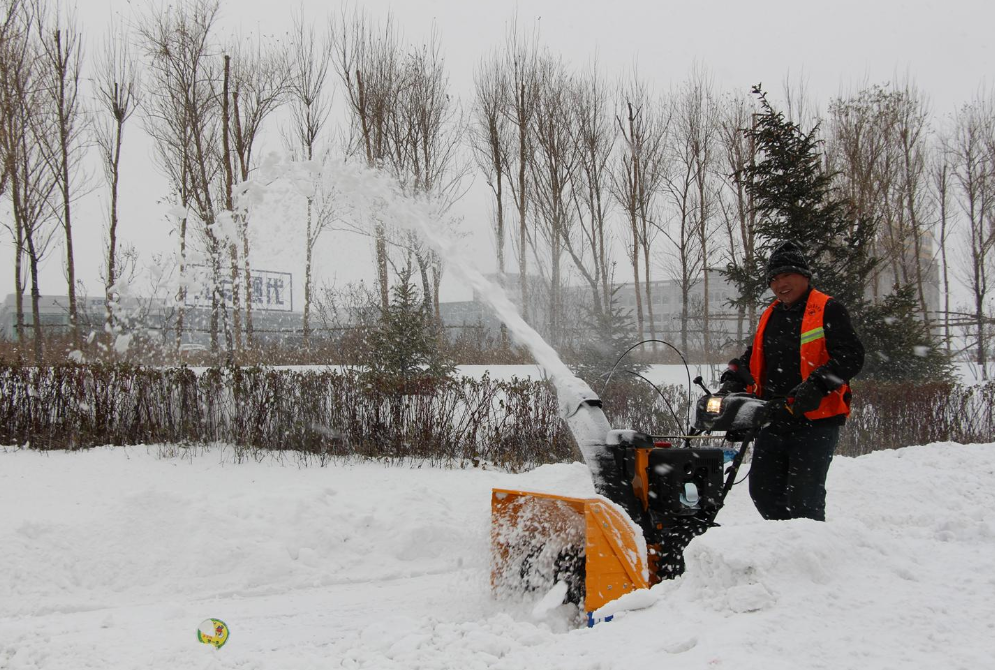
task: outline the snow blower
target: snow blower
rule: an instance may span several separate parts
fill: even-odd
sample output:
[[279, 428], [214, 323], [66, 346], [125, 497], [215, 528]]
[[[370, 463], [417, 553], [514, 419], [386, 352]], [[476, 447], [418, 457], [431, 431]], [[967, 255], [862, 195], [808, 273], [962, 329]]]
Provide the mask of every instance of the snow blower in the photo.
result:
[[[586, 614], [589, 627], [599, 620], [594, 612], [621, 596], [684, 573], [684, 549], [691, 540], [715, 525], [715, 518], [733, 484], [744, 455], [764, 418], [766, 403], [747, 393], [711, 394], [698, 377], [695, 381], [707, 393], [697, 401], [693, 426], [682, 435], [654, 436], [633, 430], [612, 430], [603, 412], [600, 399], [584, 384], [556, 385], [561, 412], [590, 469], [598, 497], [580, 498], [499, 488], [492, 491], [491, 560], [491, 584], [498, 597], [527, 591], [552, 594], [559, 589], [564, 601], [576, 603]], [[706, 446], [712, 433], [724, 431], [722, 446]], [[740, 443], [738, 450], [728, 449], [724, 443]]]

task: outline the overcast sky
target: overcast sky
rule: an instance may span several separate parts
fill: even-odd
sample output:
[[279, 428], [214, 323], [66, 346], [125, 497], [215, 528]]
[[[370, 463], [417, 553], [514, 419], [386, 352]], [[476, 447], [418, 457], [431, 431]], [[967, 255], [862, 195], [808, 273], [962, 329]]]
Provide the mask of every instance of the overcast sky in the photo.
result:
[[[883, 0], [808, 2], [801, 0], [608, 1], [530, 2], [455, 0], [361, 1], [377, 17], [392, 11], [407, 41], [424, 42], [434, 24], [438, 27], [455, 94], [469, 104], [473, 69], [480, 57], [502, 43], [507, 25], [517, 11], [520, 26], [538, 22], [542, 42], [579, 70], [596, 57], [609, 76], [637, 64], [640, 73], [660, 91], [683, 80], [696, 62], [711, 72], [716, 90], [748, 92], [751, 85], [760, 82], [777, 97], [786, 79], [805, 88], [822, 106], [841, 90], [869, 83], [883, 83], [909, 75], [931, 97], [936, 114], [944, 115], [971, 99], [981, 86], [992, 83], [994, 4], [989, 0], [951, 0], [944, 2]], [[164, 214], [165, 182], [151, 167], [151, 153], [136, 117], [127, 132], [120, 235], [146, 255], [176, 246]], [[93, 297], [101, 293], [99, 275], [106, 197], [101, 173], [93, 174], [94, 192], [81, 203], [76, 223], [77, 271]], [[220, 32], [279, 34], [289, 29], [294, 1], [223, 0]], [[369, 275], [369, 242], [338, 233], [321, 243], [317, 262], [321, 279], [341, 282]], [[80, 0], [77, 5], [91, 53], [96, 50], [111, 14], [127, 22], [148, 4], [143, 0]], [[489, 209], [479, 183], [460, 208], [471, 236], [466, 247], [487, 268], [494, 268], [493, 244], [488, 231]], [[255, 247], [259, 253], [253, 264], [260, 268], [294, 272], [295, 287], [300, 288], [303, 276], [296, 251], [283, 235], [276, 235]], [[47, 259], [41, 287], [45, 294], [65, 293], [61, 250], [54, 249]], [[5, 231], [0, 246], [0, 295], [13, 291], [11, 242]], [[299, 5], [305, 16], [321, 25], [340, 3], [327, 0], [306, 0]], [[466, 290], [446, 284], [442, 299], [467, 299]], [[269, 149], [279, 148], [279, 138], [272, 138]]]

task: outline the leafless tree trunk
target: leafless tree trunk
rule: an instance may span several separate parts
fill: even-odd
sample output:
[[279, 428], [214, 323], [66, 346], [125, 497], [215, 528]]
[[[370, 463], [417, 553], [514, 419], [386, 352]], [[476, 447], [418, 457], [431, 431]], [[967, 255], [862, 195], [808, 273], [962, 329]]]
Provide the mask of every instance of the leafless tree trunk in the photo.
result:
[[792, 77], [792, 73], [787, 72], [782, 80], [782, 89], [786, 107], [785, 112], [787, 119], [795, 123], [800, 127], [807, 130], [814, 128], [820, 121], [821, 115], [817, 106], [813, 101], [809, 91], [808, 82], [801, 73]]
[[564, 242], [573, 223], [570, 206], [571, 196], [571, 183], [578, 160], [574, 131], [570, 80], [561, 62], [544, 58], [540, 70], [541, 92], [534, 116], [535, 150], [530, 168], [536, 208], [535, 219], [539, 232], [548, 246], [549, 294], [547, 321], [551, 343], [555, 346], [563, 342], [562, 277], [561, 259], [564, 251]]
[[668, 150], [670, 166], [666, 181], [666, 190], [676, 221], [662, 231], [673, 247], [675, 253], [668, 265], [668, 271], [678, 284], [681, 292], [681, 348], [686, 354], [690, 353], [689, 327], [692, 316], [692, 289], [702, 280], [706, 270], [705, 259], [706, 249], [702, 248], [701, 222], [708, 219], [701, 212], [708, 209], [708, 203], [702, 201], [698, 181], [700, 167], [702, 126], [704, 122], [701, 92], [693, 76], [685, 84], [675, 101], [673, 127]]
[[639, 264], [640, 260], [639, 209], [639, 188], [638, 184], [642, 177], [642, 158], [639, 146], [639, 134], [637, 130], [637, 120], [643, 112], [642, 106], [637, 108], [631, 100], [625, 100], [625, 120], [619, 119], [621, 133], [625, 142], [617, 169], [615, 193], [626, 212], [629, 226], [629, 257], [633, 270], [637, 331], [640, 340], [645, 338], [643, 301], [643, 293], [640, 288]]
[[[218, 178], [222, 171], [220, 140], [220, 59], [214, 59], [212, 33], [219, 9], [219, 0], [185, 0], [176, 7], [153, 11], [139, 23], [138, 30], [148, 62], [148, 87], [145, 126], [155, 144], [159, 167], [169, 179], [183, 209], [195, 212], [211, 266], [210, 329], [211, 351], [219, 355], [219, 320], [221, 305], [221, 247], [215, 231]], [[188, 215], [180, 218], [180, 285], [178, 301], [182, 307], [185, 294]], [[183, 312], [181, 307], [177, 324], [177, 347], [182, 343]]]
[[945, 346], [949, 356], [952, 349], [951, 324], [951, 297], [948, 256], [948, 246], [951, 230], [951, 219], [949, 211], [949, 206], [951, 186], [951, 173], [946, 147], [941, 146], [936, 154], [932, 168], [932, 179], [937, 201], [939, 221], [939, 239], [943, 289], [943, 327]]
[[503, 70], [508, 83], [510, 97], [503, 111], [511, 125], [514, 142], [514, 151], [508, 154], [509, 183], [514, 201], [517, 218], [516, 250], [518, 254], [521, 310], [526, 321], [530, 321], [529, 306], [528, 264], [529, 231], [528, 227], [530, 182], [530, 165], [535, 151], [533, 136], [537, 102], [539, 98], [540, 81], [539, 76], [539, 51], [536, 34], [526, 35], [520, 32], [514, 23], [507, 32], [503, 57]]
[[617, 134], [614, 121], [610, 114], [606, 84], [595, 63], [589, 73], [577, 81], [574, 97], [578, 167], [574, 172], [575, 180], [572, 191], [578, 222], [579, 244], [572, 235], [565, 237], [566, 248], [578, 270], [590, 286], [595, 315], [599, 318], [611, 314], [612, 303], [610, 260], [611, 256], [608, 221], [610, 201], [610, 163]]
[[[504, 205], [505, 198], [504, 189], [508, 169], [507, 158], [510, 148], [509, 123], [503, 109], [510, 99], [509, 82], [502, 68], [500, 55], [496, 53], [480, 61], [475, 73], [475, 98], [470, 129], [470, 138], [477, 164], [485, 175], [486, 183], [493, 193], [495, 201], [495, 213], [494, 228], [498, 271], [503, 284], [506, 271], [505, 253], [506, 239]], [[502, 322], [501, 331], [501, 348], [508, 347], [508, 335], [506, 326]]]
[[936, 259], [930, 245], [935, 214], [929, 192], [927, 171], [929, 120], [929, 102], [913, 83], [907, 81], [897, 86], [871, 86], [833, 101], [830, 107], [831, 127], [828, 156], [831, 169], [838, 175], [838, 181], [855, 208], [856, 218], [872, 225], [877, 229], [873, 253], [882, 261], [872, 276], [871, 297], [876, 301], [892, 289], [908, 285], [915, 287], [922, 318], [928, 327], [930, 323], [927, 295], [927, 285]]
[[[655, 317], [653, 313], [649, 261], [652, 230], [659, 228], [660, 222], [652, 219], [652, 213], [664, 179], [665, 148], [670, 119], [670, 108], [662, 101], [654, 100], [643, 82], [634, 72], [620, 91], [616, 121], [621, 133], [620, 153], [613, 171], [612, 192], [626, 213], [629, 234], [628, 238], [631, 242], [629, 258], [633, 271], [637, 329], [640, 339], [645, 337], [646, 321], [648, 316], [650, 335], [655, 339], [656, 332]], [[645, 280], [640, 275], [640, 259], [643, 263]]]
[[[331, 26], [334, 67], [345, 85], [352, 126], [369, 167], [379, 168], [398, 148], [390, 145], [390, 127], [395, 121], [395, 102], [400, 93], [402, 51], [392, 17], [388, 15], [382, 27], [374, 24], [367, 14], [357, 11], [350, 17], [343, 11], [340, 20]], [[378, 219], [373, 224], [376, 264], [381, 307], [385, 312], [389, 307], [389, 268], [386, 225]]]
[[[468, 171], [468, 165], [461, 159], [460, 151], [465, 122], [452, 96], [437, 34], [433, 32], [427, 44], [408, 53], [404, 65], [397, 123], [392, 125], [390, 132], [394, 135], [390, 143], [396, 147], [396, 158], [391, 160], [395, 175], [409, 193], [432, 202], [440, 216], [444, 216], [455, 200], [461, 197], [462, 180]], [[419, 242], [412, 247], [422, 271], [423, 297], [441, 327], [441, 317], [437, 287], [443, 271], [443, 265], [437, 254], [429, 251]], [[431, 267], [432, 280], [426, 270]]]
[[892, 195], [895, 178], [895, 158], [890, 139], [894, 134], [892, 128], [893, 116], [890, 112], [893, 102], [891, 94], [884, 87], [876, 86], [845, 95], [832, 102], [829, 108], [830, 120], [827, 152], [830, 170], [839, 176], [840, 186], [854, 208], [854, 218], [873, 226], [881, 232], [874, 242], [872, 253], [882, 261], [871, 277], [871, 299], [877, 303], [886, 292], [881, 285], [883, 267], [890, 264], [895, 274], [887, 231], [894, 229]]
[[[752, 199], [741, 177], [746, 169], [755, 162], [756, 154], [753, 142], [744, 132], [756, 122], [749, 102], [741, 97], [734, 97], [725, 106], [719, 122], [719, 142], [724, 152], [724, 171], [727, 175], [725, 189], [729, 202], [721, 200], [727, 225], [728, 261], [734, 268], [744, 268], [755, 273], [757, 264], [756, 253], [756, 214]], [[745, 304], [741, 300], [738, 307], [737, 332], [737, 342], [743, 342], [747, 331], [752, 332], [757, 322], [757, 301], [750, 299]]]
[[932, 237], [932, 203], [929, 199], [927, 165], [928, 160], [929, 104], [922, 92], [912, 82], [907, 82], [901, 91], [896, 128], [901, 148], [901, 182], [909, 231], [903, 243], [905, 274], [914, 281], [923, 321], [927, 328], [931, 327], [929, 311], [926, 295], [926, 280], [934, 261], [932, 250], [926, 247]]
[[[0, 181], [0, 195], [9, 197], [13, 204], [18, 193], [16, 167], [17, 145], [16, 138], [22, 130], [23, 121], [20, 117], [22, 83], [21, 79], [28, 60], [25, 53], [28, 44], [23, 34], [28, 30], [23, 4], [18, 0], [4, 3], [4, 13], [0, 27], [0, 151], [2, 155], [2, 177]], [[24, 226], [19, 208], [14, 205], [11, 223], [5, 224], [14, 241], [15, 328], [17, 341], [22, 344], [25, 340], [25, 325], [23, 299], [24, 291], [23, 262], [25, 251]]]
[[[15, 260], [17, 287], [22, 285], [17, 259], [22, 254], [27, 257], [31, 286], [33, 352], [35, 364], [42, 365], [44, 357], [43, 332], [40, 311], [39, 264], [47, 251], [55, 231], [52, 226], [53, 209], [51, 200], [57, 189], [56, 179], [42, 148], [42, 142], [51, 137], [54, 130], [52, 123], [53, 115], [45, 111], [50, 98], [46, 94], [41, 47], [31, 40], [39, 19], [35, 5], [15, 2], [7, 5], [3, 28], [4, 39], [0, 45], [0, 103], [3, 125], [0, 129], [0, 150], [3, 160], [5, 190], [11, 201], [16, 241]], [[25, 328], [22, 305], [18, 305], [18, 331], [22, 342]]]
[[[431, 201], [435, 210], [443, 217], [455, 199], [461, 196], [460, 183], [467, 170], [458, 153], [464, 122], [448, 87], [448, 78], [437, 35], [433, 33], [427, 44], [415, 49], [404, 49], [389, 15], [382, 27], [373, 25], [365, 14], [357, 13], [333, 26], [334, 67], [345, 84], [356, 150], [365, 152], [367, 163], [395, 178], [406, 194]], [[395, 242], [416, 256], [422, 282], [423, 300], [439, 321], [440, 311], [434, 277], [442, 277], [441, 260], [410, 233]], [[373, 229], [381, 307], [385, 312], [389, 305], [387, 244], [389, 231], [385, 222], [374, 215]]]
[[[321, 43], [312, 26], [305, 25], [303, 17], [296, 16], [291, 45], [291, 72], [289, 80], [289, 99], [293, 120], [293, 131], [288, 143], [300, 150], [304, 160], [313, 161], [319, 136], [327, 120], [331, 104], [330, 96], [326, 95], [325, 82], [331, 58], [328, 46]], [[311, 308], [313, 300], [313, 254], [317, 241], [333, 214], [314, 218], [315, 195], [308, 193], [306, 200], [305, 267], [303, 320], [303, 344], [306, 350], [310, 345], [311, 327]]]
[[118, 301], [119, 290], [117, 286], [119, 259], [118, 245], [120, 164], [125, 125], [139, 104], [139, 78], [136, 64], [131, 55], [126, 36], [112, 29], [105, 40], [95, 78], [96, 97], [99, 111], [94, 128], [96, 144], [99, 148], [105, 175], [110, 189], [110, 201], [106, 251], [105, 304], [106, 310], [105, 327], [110, 333], [115, 327], [115, 307]]
[[68, 308], [70, 329], [73, 342], [80, 343], [79, 320], [76, 292], [76, 276], [73, 241], [72, 205], [76, 196], [83, 153], [84, 116], [79, 91], [82, 60], [82, 42], [75, 15], [71, 12], [64, 16], [57, 10], [53, 18], [41, 13], [35, 24], [41, 49], [41, 75], [47, 96], [47, 108], [52, 110], [51, 134], [38, 134], [45, 159], [55, 178], [59, 196], [58, 212], [64, 235], [65, 268], [68, 285]]
[[[684, 300], [690, 299], [690, 288], [700, 282], [702, 286], [700, 322], [702, 355], [704, 361], [710, 362], [712, 356], [710, 279], [709, 270], [713, 254], [711, 240], [717, 230], [715, 174], [717, 170], [719, 121], [718, 110], [709, 74], [702, 68], [696, 65], [681, 87], [675, 100], [673, 147], [675, 166], [681, 178], [672, 182], [671, 191], [679, 205], [678, 209], [681, 222], [677, 237], [672, 239], [679, 252], [681, 270], [679, 280]], [[686, 347], [687, 326], [691, 311], [689, 302], [685, 302], [682, 309], [682, 346]], [[694, 244], [686, 240], [686, 230], [694, 237]], [[682, 258], [687, 251], [695, 254], [698, 258]]]
[[[237, 186], [247, 181], [254, 167], [253, 152], [259, 141], [263, 124], [285, 99], [290, 78], [290, 66], [284, 53], [280, 51], [278, 45], [261, 39], [252, 42], [239, 42], [231, 48], [230, 103], [231, 121], [229, 125], [233, 184]], [[252, 282], [250, 260], [249, 226], [250, 216], [249, 204], [245, 199], [235, 197], [232, 202], [234, 227], [230, 247], [235, 323], [236, 347], [241, 349], [240, 295], [244, 295], [244, 325], [246, 344], [253, 346], [254, 334], [252, 318]], [[242, 268], [238, 268], [239, 245], [242, 258]]]
[[995, 145], [995, 101], [990, 97], [979, 97], [959, 110], [955, 117], [953, 135], [949, 145], [953, 181], [956, 187], [956, 198], [966, 218], [968, 272], [963, 279], [972, 293], [975, 325], [977, 333], [976, 361], [982, 370], [983, 378], [987, 380], [988, 344], [986, 329], [987, 316], [985, 310], [992, 282], [993, 247], [995, 243], [995, 172], [991, 150]]
[[709, 270], [713, 253], [710, 241], [716, 229], [714, 210], [717, 189], [713, 182], [717, 158], [718, 110], [709, 74], [696, 68], [691, 75], [686, 93], [689, 106], [694, 112], [690, 126], [693, 136], [691, 147], [694, 167], [697, 202], [697, 226], [702, 259], [702, 336], [703, 360], [708, 363], [712, 362], [711, 303]]
[[[234, 172], [232, 163], [231, 140], [232, 131], [231, 92], [231, 54], [225, 54], [223, 58], [222, 94], [221, 99], [221, 160], [224, 183], [224, 210], [232, 216], [232, 223], [235, 224], [235, 211], [233, 195]], [[232, 310], [232, 321], [228, 338], [230, 343], [232, 334], [234, 336], [233, 353], [232, 346], [228, 347], [229, 362], [234, 352], [241, 351], [241, 329], [239, 279], [239, 259], [237, 238], [228, 231], [227, 240], [229, 260]]]
[[508, 122], [501, 109], [508, 97], [508, 83], [504, 76], [498, 55], [493, 55], [479, 64], [475, 73], [475, 102], [470, 137], [478, 167], [484, 172], [487, 183], [495, 198], [495, 240], [498, 270], [502, 276], [505, 272], [505, 243], [506, 239], [504, 215], [504, 187], [506, 164]]

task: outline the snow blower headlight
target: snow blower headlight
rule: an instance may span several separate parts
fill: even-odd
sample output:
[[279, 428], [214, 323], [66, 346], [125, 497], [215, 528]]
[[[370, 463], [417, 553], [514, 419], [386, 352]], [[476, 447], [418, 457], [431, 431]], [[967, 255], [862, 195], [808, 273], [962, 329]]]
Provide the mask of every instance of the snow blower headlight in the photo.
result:
[[720, 396], [712, 396], [707, 399], [705, 410], [709, 413], [713, 414], [717, 414], [721, 413], [722, 407], [722, 402], [723, 398]]

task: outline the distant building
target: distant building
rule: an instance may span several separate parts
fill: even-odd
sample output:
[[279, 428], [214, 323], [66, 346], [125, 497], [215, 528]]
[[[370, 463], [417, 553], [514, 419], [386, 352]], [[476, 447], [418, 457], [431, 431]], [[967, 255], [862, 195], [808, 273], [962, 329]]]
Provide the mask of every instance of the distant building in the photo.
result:
[[[259, 343], [276, 342], [292, 344], [302, 341], [303, 315], [282, 297], [284, 273], [260, 274], [252, 316], [254, 337]], [[441, 302], [439, 307], [442, 320], [450, 339], [465, 335], [480, 338], [500, 337], [501, 322], [486, 300], [474, 290], [473, 299], [466, 301]], [[645, 336], [652, 334], [676, 344], [681, 332], [683, 304], [679, 283], [668, 278], [650, 282], [651, 303], [643, 306]], [[730, 303], [738, 296], [738, 288], [713, 268], [709, 273], [709, 329], [713, 349], [738, 345], [739, 313]], [[124, 298], [117, 310], [128, 330], [143, 330], [167, 341], [175, 337], [177, 306], [170, 300]], [[203, 299], [184, 308], [184, 344], [191, 347], [208, 347], [210, 340], [210, 308]], [[583, 337], [591, 299], [589, 287], [572, 286], [563, 288], [563, 300], [570, 318], [566, 327], [570, 338]], [[58, 333], [68, 332], [68, 299], [64, 296], [45, 295], [40, 300], [40, 323], [47, 332]], [[699, 281], [689, 290], [688, 305], [689, 349], [701, 347], [704, 308], [703, 283]], [[79, 302], [80, 324], [87, 331], [102, 332], [105, 319], [104, 299], [86, 297]], [[15, 296], [11, 293], [0, 306], [0, 339], [16, 340], [16, 317]], [[544, 314], [548, 290], [540, 277], [529, 277], [527, 291], [531, 314]], [[489, 281], [504, 288], [505, 296], [520, 310], [521, 296], [518, 274], [490, 275]], [[926, 298], [929, 311], [939, 312], [940, 307], [939, 279], [936, 263], [927, 264]], [[636, 298], [633, 283], [617, 285], [616, 306], [630, 311], [635, 321]], [[886, 266], [879, 276], [880, 288], [885, 295], [894, 281], [894, 274]], [[30, 296], [25, 295], [23, 310], [29, 338], [33, 328]], [[316, 315], [312, 314], [313, 338], [328, 337], [330, 331], [320, 325]], [[221, 309], [221, 338], [230, 315], [230, 307]], [[348, 330], [354, 326], [347, 322], [334, 330]], [[644, 302], [647, 288], [640, 284]], [[290, 278], [287, 274], [286, 286], [289, 293]], [[541, 335], [543, 323], [536, 326]], [[652, 325], [648, 320], [652, 309]]]
[[[60, 334], [68, 331], [69, 322], [68, 307], [68, 300], [67, 296], [42, 295], [39, 301], [39, 320], [42, 327], [47, 333]], [[15, 294], [8, 294], [0, 306], [0, 339], [11, 341], [16, 340], [17, 315]], [[92, 321], [96, 323], [103, 323], [104, 299], [87, 298], [78, 300], [78, 306], [81, 321]], [[30, 295], [24, 294], [23, 301], [24, 322], [29, 338], [34, 326], [31, 299]]]
[[[739, 295], [736, 287], [728, 282], [718, 270], [710, 270], [709, 275], [710, 329], [714, 346], [721, 346], [737, 332], [737, 312], [728, 303]], [[650, 285], [654, 330], [657, 336], [663, 339], [673, 339], [679, 335], [681, 327], [682, 302], [679, 284], [672, 280], [655, 280]], [[500, 322], [489, 305], [475, 290], [473, 299], [465, 302], [440, 304], [443, 320], [448, 328], [476, 326], [487, 336], [498, 336]], [[591, 289], [586, 286], [563, 287], [561, 296], [567, 313], [564, 325], [567, 339], [583, 338], [591, 305]], [[703, 285], [699, 282], [689, 292], [689, 326], [692, 346], [699, 346], [702, 323]], [[548, 289], [540, 277], [529, 277], [527, 290], [531, 314], [545, 314]], [[518, 275], [492, 276], [486, 277], [498, 286], [503, 286], [505, 294], [515, 307], [520, 309], [521, 295]], [[617, 285], [616, 307], [630, 311], [635, 322], [636, 297], [633, 283]], [[650, 324], [645, 322], [645, 336], [650, 336]], [[644, 303], [643, 309], [644, 317], [648, 319], [649, 311]], [[543, 324], [533, 324], [542, 335]], [[641, 285], [641, 289], [645, 301], [645, 287]]]
[[455, 339], [462, 335], [467, 335], [479, 338], [498, 337], [500, 333], [501, 322], [488, 304], [477, 300], [464, 301], [439, 302], [440, 317], [450, 339]]
[[[115, 312], [124, 330], [132, 332], [138, 331], [167, 340], [174, 338], [178, 309], [172, 301], [157, 299], [140, 300], [125, 297], [116, 307]], [[252, 317], [254, 337], [259, 342], [282, 340], [289, 336], [299, 337], [302, 326], [302, 314], [298, 312], [255, 310]], [[58, 335], [69, 333], [68, 297], [56, 295], [42, 295], [39, 302], [39, 320], [45, 334]], [[210, 342], [211, 307], [184, 307], [184, 322], [183, 343], [192, 347], [207, 347]], [[84, 298], [78, 300], [78, 320], [85, 336], [92, 332], [103, 333], [106, 316], [104, 298]], [[16, 325], [17, 319], [15, 294], [8, 294], [0, 307], [0, 339], [13, 341], [17, 339]], [[22, 306], [27, 338], [32, 338], [34, 327], [30, 296], [26, 295]], [[225, 320], [231, 318], [228, 309], [222, 309], [219, 317], [222, 322], [221, 331]]]
[[[894, 285], [916, 284], [917, 280], [915, 262], [914, 238], [904, 239], [902, 253], [891, 259], [883, 259], [877, 268], [865, 292], [865, 297], [875, 303], [879, 302], [893, 291]], [[922, 275], [924, 299], [928, 313], [938, 313], [941, 309], [941, 293], [940, 262], [935, 256], [935, 249], [939, 246], [931, 234], [921, 236], [918, 261]], [[905, 259], [898, 258], [901, 254]]]
[[[681, 331], [684, 306], [680, 283], [671, 279], [652, 280], [649, 286], [650, 304], [646, 304], [646, 286], [641, 283], [640, 288], [642, 296], [644, 321], [644, 334], [647, 338], [653, 333], [658, 338], [678, 345]], [[708, 309], [710, 341], [713, 349], [740, 345], [736, 341], [739, 316], [738, 311], [730, 303], [739, 296], [739, 290], [719, 270], [711, 269], [708, 273], [709, 286]], [[695, 350], [703, 346], [702, 334], [704, 319], [704, 283], [700, 280], [689, 289], [687, 312], [689, 348]], [[628, 283], [619, 286], [616, 295], [617, 306], [632, 311], [632, 317], [635, 321], [636, 298], [634, 284]]]

